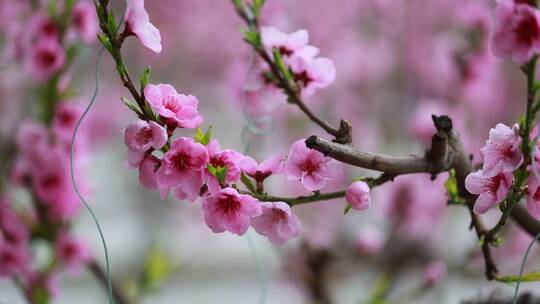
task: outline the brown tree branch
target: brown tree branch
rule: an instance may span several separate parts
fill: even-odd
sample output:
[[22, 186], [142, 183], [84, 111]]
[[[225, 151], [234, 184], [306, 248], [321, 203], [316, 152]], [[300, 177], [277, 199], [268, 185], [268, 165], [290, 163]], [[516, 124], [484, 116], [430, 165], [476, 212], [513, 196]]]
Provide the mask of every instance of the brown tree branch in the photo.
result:
[[[108, 281], [106, 272], [103, 269], [97, 262], [98, 261], [93, 260], [88, 264], [88, 268], [90, 271], [105, 289], [108, 289]], [[128, 304], [132, 303], [130, 299], [126, 296], [121, 288], [114, 282], [112, 282], [112, 294], [114, 299], [117, 304]]]

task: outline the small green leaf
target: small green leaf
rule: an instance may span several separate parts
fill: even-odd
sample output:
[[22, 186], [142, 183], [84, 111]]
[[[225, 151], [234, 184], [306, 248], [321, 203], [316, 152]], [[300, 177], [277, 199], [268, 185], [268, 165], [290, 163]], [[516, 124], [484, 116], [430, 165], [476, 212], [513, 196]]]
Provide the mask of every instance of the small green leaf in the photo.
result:
[[155, 245], [150, 248], [145, 262], [144, 269], [142, 284], [142, 289], [155, 289], [159, 287], [162, 283], [171, 277], [177, 267], [174, 265], [172, 260], [169, 256], [161, 247]]
[[211, 139], [211, 128], [213, 127], [209, 126], [205, 133], [203, 133], [201, 128], [197, 128], [195, 132], [194, 141], [202, 144], [206, 146], [207, 145], [208, 145]]
[[130, 102], [126, 97], [122, 96], [121, 99], [123, 103], [140, 117], [144, 115], [143, 114], [139, 108], [138, 107], [138, 106]]
[[39, 304], [46, 304], [50, 303], [50, 295], [46, 288], [39, 286], [37, 288], [33, 288], [32, 293], [32, 303]]
[[465, 200], [461, 197], [460, 198], [457, 182], [456, 174], [454, 169], [449, 170], [449, 176], [447, 180], [445, 181], [444, 185], [448, 195], [449, 199], [449, 204], [453, 204], [460, 205], [465, 204]]
[[248, 44], [252, 45], [255, 49], [259, 49], [262, 45], [260, 35], [256, 30], [246, 29], [243, 28], [239, 30], [244, 34], [244, 39]]
[[250, 178], [243, 173], [241, 173], [241, 177], [240, 177], [242, 182], [247, 188], [247, 189], [253, 193], [257, 192], [256, 191], [256, 189], [252, 182]]
[[225, 183], [227, 172], [227, 167], [225, 166], [219, 166], [215, 167], [211, 164], [208, 164], [207, 167], [208, 170], [210, 174], [211, 174], [221, 183]]
[[540, 281], [540, 271], [534, 271], [536, 272], [532, 272], [524, 274], [520, 277], [519, 275], [513, 275], [498, 277], [496, 279], [497, 281], [506, 283], [527, 282], [533, 282]]
[[114, 14], [115, 13], [111, 10], [109, 10], [108, 20], [107, 21], [107, 25], [113, 39], [117, 39], [116, 38], [118, 35], [116, 22]]
[[263, 6], [265, 2], [265, 0], [253, 0], [253, 13], [256, 19], [258, 19], [260, 16], [261, 11]]
[[293, 83], [293, 78], [291, 73], [289, 69], [286, 65], [282, 58], [281, 54], [278, 49], [273, 49], [272, 54], [273, 52], [274, 61], [283, 76], [288, 83]]
[[147, 66], [144, 71], [139, 78], [140, 82], [141, 89], [144, 89], [149, 82], [151, 70], [149, 66]]
[[348, 204], [347, 205], [344, 210], [344, 215], [348, 214], [352, 208], [352, 205]]
[[108, 50], [108, 52], [112, 54], [113, 50], [112, 46], [110, 42], [110, 41], [107, 36], [102, 34], [98, 34], [97, 36], [102, 45]]

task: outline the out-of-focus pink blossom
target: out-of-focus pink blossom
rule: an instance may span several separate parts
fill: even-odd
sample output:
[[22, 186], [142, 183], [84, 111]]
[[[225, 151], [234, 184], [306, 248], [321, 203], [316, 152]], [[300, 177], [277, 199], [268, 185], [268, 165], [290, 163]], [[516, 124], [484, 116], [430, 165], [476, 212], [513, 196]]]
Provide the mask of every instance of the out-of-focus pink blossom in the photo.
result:
[[4, 241], [0, 241], [0, 278], [14, 275], [23, 272], [28, 265], [29, 259], [29, 253], [26, 247], [24, 247], [9, 243]]
[[513, 181], [513, 177], [512, 173], [506, 172], [501, 172], [490, 175], [481, 170], [468, 174], [465, 180], [466, 189], [471, 193], [479, 195], [474, 205], [474, 211], [476, 214], [480, 214], [484, 213], [492, 207], [499, 203], [504, 199], [510, 188]]
[[491, 45], [494, 54], [499, 57], [504, 58], [511, 58], [519, 64], [524, 64], [536, 54], [540, 53], [540, 12], [534, 7], [528, 4], [521, 3], [517, 3], [512, 0], [500, 0], [495, 11], [495, 22]]
[[144, 158], [140, 164], [139, 169], [139, 182], [145, 187], [152, 190], [157, 189], [156, 177], [155, 175], [160, 165], [159, 159], [152, 155], [149, 155]]
[[73, 7], [72, 18], [72, 22], [75, 29], [82, 38], [86, 43], [91, 43], [95, 41], [98, 30], [98, 21], [94, 5], [89, 1], [80, 1]]
[[312, 95], [317, 89], [324, 88], [331, 84], [335, 80], [336, 74], [336, 69], [332, 60], [322, 57], [313, 58], [310, 54], [302, 54], [296, 53], [291, 59], [291, 68], [294, 74], [294, 80], [302, 85], [302, 94], [306, 96]]
[[205, 169], [209, 158], [207, 148], [201, 144], [195, 143], [192, 138], [180, 137], [172, 142], [171, 148], [164, 156], [161, 162], [161, 166], [156, 173], [156, 179], [157, 185], [160, 190], [165, 190], [170, 188], [177, 187], [185, 193], [189, 199], [197, 198], [202, 185], [201, 170]]
[[71, 138], [77, 122], [82, 115], [83, 109], [80, 103], [73, 102], [63, 102], [57, 105], [53, 119], [52, 125], [52, 129], [55, 135], [60, 138], [69, 142], [71, 142]]
[[252, 218], [262, 214], [262, 209], [260, 203], [255, 199], [247, 195], [241, 195], [233, 188], [223, 188], [217, 193], [206, 197], [202, 205], [205, 221], [208, 226], [213, 232], [218, 233], [226, 231], [239, 235], [243, 235], [248, 229]]
[[254, 178], [257, 181], [262, 181], [268, 177], [273, 174], [278, 174], [283, 171], [283, 167], [285, 156], [283, 153], [278, 153], [265, 160], [258, 164], [254, 159], [248, 156], [245, 157], [240, 164], [241, 170], [247, 175]]
[[138, 167], [143, 159], [145, 154], [150, 148], [159, 149], [167, 142], [168, 138], [166, 130], [160, 125], [153, 121], [147, 121], [139, 120], [129, 124], [125, 130], [124, 142], [128, 148], [128, 162], [130, 166]]
[[519, 128], [517, 124], [511, 128], [501, 123], [500, 123], [489, 131], [489, 138], [486, 143], [486, 146], [481, 149], [481, 152], [483, 156], [483, 166], [484, 174], [492, 175], [497, 172], [511, 172], [518, 168], [523, 163], [523, 155], [521, 152], [520, 148], [522, 140], [519, 134]]
[[351, 205], [353, 209], [358, 210], [365, 210], [369, 208], [371, 204], [370, 191], [369, 187], [366, 182], [361, 181], [357, 181], [348, 186], [346, 190], [346, 198], [347, 202]]
[[156, 53], [160, 53], [162, 49], [160, 32], [149, 20], [149, 16], [144, 7], [144, 0], [128, 0], [125, 16], [126, 30], [138, 37], [142, 44]]
[[309, 41], [309, 34], [307, 30], [298, 30], [294, 32], [289, 34], [285, 33], [274, 27], [266, 26], [261, 27], [261, 40], [263, 45], [267, 52], [271, 55], [274, 48], [279, 50], [280, 54], [285, 57], [289, 57], [298, 50], [307, 45]]
[[175, 88], [168, 84], [160, 84], [156, 85], [150, 84], [145, 87], [144, 93], [146, 98], [152, 107], [163, 117], [173, 120], [182, 128], [195, 128], [199, 126], [203, 123], [203, 118], [199, 114], [197, 109], [198, 105], [198, 100], [195, 96], [189, 95], [178, 94]]
[[423, 275], [425, 283], [430, 286], [434, 285], [441, 281], [447, 274], [447, 270], [446, 265], [443, 261], [437, 260], [429, 263], [428, 263], [424, 269]]
[[65, 232], [61, 232], [58, 236], [56, 240], [55, 248], [56, 256], [60, 262], [66, 266], [72, 271], [77, 271], [81, 266], [89, 261], [91, 257], [90, 252], [86, 245], [82, 241], [77, 239]]
[[0, 197], [0, 235], [0, 239], [15, 245], [24, 246], [27, 242], [29, 238], [30, 234], [29, 228], [24, 224], [15, 212], [9, 205], [9, 203], [7, 199]]
[[358, 234], [355, 240], [354, 246], [356, 250], [360, 255], [373, 256], [379, 253], [383, 249], [385, 242], [385, 237], [381, 230], [373, 228], [363, 228]]
[[65, 51], [59, 43], [57, 39], [51, 38], [42, 38], [32, 47], [30, 57], [27, 66], [28, 72], [35, 76], [40, 81], [46, 80], [63, 67], [65, 63]]
[[[240, 169], [240, 162], [244, 159], [244, 155], [236, 151], [228, 149], [221, 150], [219, 144], [217, 140], [214, 139], [209, 142], [207, 148], [209, 156], [209, 164], [213, 166], [214, 168], [225, 167], [227, 168], [227, 170], [224, 183], [231, 183], [238, 180], [240, 177], [241, 172]], [[207, 182], [208, 188], [211, 193], [216, 193], [221, 189], [218, 179], [214, 176], [207, 170], [206, 172]]]
[[306, 189], [310, 191], [316, 191], [325, 187], [328, 181], [340, 174], [340, 170], [335, 161], [319, 152], [306, 147], [305, 140], [301, 139], [292, 144], [289, 150], [289, 154], [284, 166], [284, 170], [289, 180], [299, 180]]
[[301, 224], [297, 216], [293, 214], [289, 205], [283, 202], [266, 202], [261, 204], [262, 210], [262, 214], [251, 219], [251, 226], [260, 234], [267, 237], [272, 242], [276, 244], [282, 244], [299, 235], [301, 230]]

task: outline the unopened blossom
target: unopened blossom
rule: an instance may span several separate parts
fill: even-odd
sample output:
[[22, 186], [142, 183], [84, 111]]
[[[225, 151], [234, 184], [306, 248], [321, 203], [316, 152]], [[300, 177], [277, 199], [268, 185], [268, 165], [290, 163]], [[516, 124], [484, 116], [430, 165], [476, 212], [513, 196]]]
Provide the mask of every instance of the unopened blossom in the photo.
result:
[[381, 230], [373, 228], [362, 228], [355, 239], [354, 246], [356, 250], [360, 255], [371, 256], [378, 254], [384, 247], [385, 243], [385, 237]]
[[506, 196], [513, 182], [513, 177], [512, 173], [506, 172], [501, 172], [494, 174], [486, 174], [483, 170], [479, 170], [468, 175], [465, 180], [465, 187], [470, 193], [479, 195], [474, 205], [474, 212], [477, 214], [483, 214], [491, 208], [501, 202]]
[[303, 54], [299, 52], [292, 57], [290, 61], [291, 69], [293, 72], [293, 79], [302, 86], [302, 94], [306, 96], [310, 96], [318, 89], [324, 88], [330, 85], [335, 80], [336, 74], [336, 68], [332, 60], [324, 57], [319, 57], [313, 58], [312, 54]]
[[[207, 147], [209, 158], [209, 164], [215, 168], [226, 168], [226, 174], [224, 182], [228, 184], [238, 180], [241, 174], [240, 165], [241, 161], [244, 159], [244, 155], [236, 151], [228, 149], [221, 150], [217, 140], [213, 139], [209, 143]], [[219, 192], [220, 186], [218, 179], [207, 170], [206, 173], [208, 187], [211, 193]]]
[[163, 156], [160, 167], [156, 173], [156, 180], [158, 188], [161, 190], [178, 187], [190, 197], [197, 197], [202, 185], [201, 171], [206, 168], [208, 160], [208, 153], [206, 147], [199, 143], [195, 143], [192, 138], [181, 137], [173, 141], [169, 151]]
[[148, 14], [144, 7], [144, 0], [127, 0], [127, 7], [125, 15], [126, 31], [131, 34], [133, 34], [138, 37], [142, 44], [156, 53], [160, 53], [162, 49], [161, 42], [161, 38], [159, 30], [150, 22]]
[[277, 49], [283, 57], [287, 57], [291, 56], [295, 52], [308, 44], [309, 40], [309, 34], [307, 30], [302, 29], [289, 34], [285, 33], [274, 27], [266, 26], [261, 27], [261, 39], [263, 46], [270, 55], [273, 49]]
[[252, 158], [248, 156], [245, 157], [240, 164], [242, 172], [258, 181], [262, 181], [268, 177], [273, 174], [278, 174], [282, 172], [285, 158], [285, 155], [282, 153], [278, 153], [263, 161], [258, 163]]
[[205, 222], [212, 231], [216, 233], [227, 231], [234, 234], [242, 235], [248, 230], [252, 218], [262, 214], [262, 209], [260, 203], [251, 196], [239, 194], [234, 188], [227, 187], [222, 189], [217, 193], [209, 196], [204, 199], [202, 206]]
[[370, 191], [369, 187], [366, 182], [361, 181], [357, 181], [348, 186], [346, 190], [346, 201], [351, 205], [353, 209], [358, 210], [364, 210], [369, 208], [371, 204], [371, 200], [369, 191]]
[[98, 25], [98, 21], [94, 4], [90, 1], [80, 1], [73, 7], [72, 18], [72, 22], [74, 27], [77, 32], [86, 43], [90, 43], [96, 40], [96, 36], [99, 29]]
[[531, 174], [528, 180], [528, 192], [526, 205], [528, 211], [531, 216], [540, 221], [540, 183], [534, 173]]
[[519, 128], [517, 124], [511, 128], [501, 123], [500, 123], [489, 131], [489, 138], [486, 143], [486, 146], [481, 149], [481, 152], [483, 156], [483, 169], [485, 174], [493, 174], [500, 171], [507, 172], [511, 172], [517, 169], [523, 162], [523, 155], [520, 148], [521, 146], [522, 140], [519, 134]]
[[203, 123], [203, 118], [198, 112], [198, 100], [195, 96], [191, 95], [178, 94], [175, 88], [168, 84], [160, 84], [156, 85], [150, 84], [145, 87], [144, 93], [146, 98], [150, 104], [158, 113], [160, 115], [177, 123], [179, 127], [186, 128], [195, 128], [199, 126]]
[[157, 189], [156, 177], [155, 175], [157, 170], [159, 169], [160, 163], [159, 159], [152, 155], [147, 155], [141, 162], [139, 168], [139, 180], [140, 184], [147, 188], [152, 190]]
[[31, 52], [29, 60], [27, 64], [27, 68], [30, 73], [35, 76], [38, 80], [42, 81], [46, 80], [61, 69], [65, 63], [65, 51], [59, 43], [57, 39], [53, 38], [42, 38], [31, 48]]
[[499, 0], [495, 13], [495, 23], [491, 43], [491, 47], [495, 55], [502, 58], [510, 58], [520, 64], [524, 64], [540, 51], [540, 12], [534, 7], [522, 1], [504, 0]]
[[63, 264], [73, 271], [77, 271], [81, 266], [89, 261], [91, 257], [90, 252], [86, 245], [80, 240], [72, 236], [65, 232], [59, 234], [56, 240], [55, 247], [55, 251], [57, 259]]
[[301, 229], [301, 224], [297, 216], [293, 214], [289, 205], [283, 202], [264, 202], [266, 203], [261, 203], [262, 211], [261, 215], [251, 219], [251, 226], [260, 234], [267, 237], [272, 242], [276, 244], [282, 244], [286, 242], [290, 239], [299, 236]]
[[124, 140], [125, 144], [128, 148], [128, 162], [130, 166], [137, 167], [143, 159], [145, 154], [150, 148], [159, 149], [164, 146], [168, 139], [166, 130], [160, 125], [153, 121], [147, 121], [139, 120], [129, 124], [125, 130], [125, 135]]
[[429, 263], [428, 263], [424, 269], [423, 275], [425, 283], [428, 285], [434, 285], [441, 281], [447, 274], [447, 269], [446, 265], [443, 261], [437, 260]]
[[327, 182], [338, 175], [340, 171], [336, 164], [332, 159], [317, 151], [306, 147], [305, 140], [301, 139], [292, 144], [289, 150], [289, 154], [284, 166], [284, 170], [289, 180], [299, 180], [306, 189], [310, 191], [316, 191], [325, 187]]

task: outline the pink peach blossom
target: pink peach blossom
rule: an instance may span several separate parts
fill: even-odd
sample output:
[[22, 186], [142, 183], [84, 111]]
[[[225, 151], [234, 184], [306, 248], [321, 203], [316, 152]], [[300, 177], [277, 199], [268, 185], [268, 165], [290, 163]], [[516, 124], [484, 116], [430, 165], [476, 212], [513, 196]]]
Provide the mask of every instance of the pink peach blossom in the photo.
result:
[[65, 52], [56, 38], [42, 38], [32, 47], [29, 60], [27, 66], [28, 72], [35, 76], [40, 81], [44, 81], [60, 70], [64, 66], [66, 58], [65, 57]]
[[77, 32], [82, 38], [86, 43], [91, 43], [95, 41], [99, 29], [98, 25], [98, 21], [94, 5], [89, 1], [80, 1], [73, 7], [72, 18], [72, 22], [74, 27]]
[[465, 184], [466, 188], [470, 193], [479, 195], [474, 206], [474, 212], [477, 214], [484, 214], [487, 210], [501, 202], [506, 196], [513, 182], [513, 177], [512, 173], [506, 172], [501, 172], [493, 174], [486, 174], [483, 170], [479, 170], [468, 175], [465, 180]]
[[257, 181], [262, 181], [268, 177], [273, 174], [278, 174], [282, 172], [284, 164], [285, 156], [283, 153], [278, 153], [265, 160], [258, 164], [252, 157], [246, 156], [240, 163], [240, 167], [243, 172], [247, 175], [254, 178]]
[[29, 253], [26, 247], [24, 247], [9, 243], [4, 241], [0, 241], [0, 278], [14, 275], [25, 271], [26, 267], [28, 266], [29, 258], [30, 258]]
[[530, 215], [536, 219], [540, 221], [540, 183], [533, 172], [531, 174], [528, 180], [528, 190], [527, 201], [526, 205]]
[[360, 255], [371, 256], [378, 254], [384, 248], [385, 242], [385, 237], [381, 230], [373, 228], [363, 228], [356, 237], [355, 241], [354, 246], [356, 250]]
[[336, 74], [336, 69], [332, 60], [322, 57], [313, 58], [310, 54], [305, 55], [301, 54], [295, 54], [291, 59], [291, 68], [294, 74], [294, 80], [302, 85], [302, 94], [305, 96], [312, 96], [316, 90], [327, 87], [335, 80]]
[[90, 261], [91, 256], [89, 250], [86, 245], [82, 241], [77, 239], [65, 232], [63, 232], [57, 237], [55, 247], [56, 256], [60, 262], [66, 266], [72, 271], [76, 272], [84, 264]]
[[128, 148], [128, 164], [133, 167], [138, 167], [142, 161], [146, 152], [151, 148], [160, 149], [167, 142], [168, 138], [166, 130], [160, 125], [153, 121], [147, 121], [139, 120], [129, 124], [125, 130], [124, 142]]
[[519, 134], [519, 128], [517, 124], [511, 128], [501, 123], [500, 123], [489, 131], [489, 138], [486, 143], [486, 146], [481, 149], [481, 152], [483, 156], [483, 166], [484, 174], [493, 174], [500, 171], [505, 172], [511, 172], [518, 168], [523, 162], [523, 155], [521, 152], [520, 148], [522, 140]]
[[29, 228], [22, 221], [12, 208], [11, 208], [7, 199], [0, 197], [0, 235], [2, 235], [1, 239], [12, 244], [22, 246], [26, 245], [27, 241], [29, 240], [30, 232]]
[[149, 156], [144, 157], [139, 167], [139, 180], [140, 184], [147, 188], [152, 190], [157, 189], [156, 176], [155, 177], [156, 172], [159, 168], [160, 164], [159, 159], [152, 155], [147, 155]]
[[491, 45], [493, 52], [496, 56], [503, 58], [511, 58], [519, 64], [524, 64], [540, 51], [540, 14], [538, 10], [528, 4], [516, 3], [512, 0], [500, 0], [495, 11], [495, 22]]
[[[216, 168], [221, 167], [226, 167], [227, 171], [225, 179], [225, 183], [231, 183], [238, 180], [240, 177], [241, 172], [239, 167], [240, 163], [244, 158], [244, 155], [236, 151], [228, 149], [221, 150], [219, 144], [217, 140], [213, 139], [208, 144], [207, 148], [209, 155], [209, 164]], [[207, 180], [209, 190], [211, 193], [215, 193], [219, 191], [220, 187], [219, 182], [216, 177], [211, 174], [207, 169], [205, 173]]]
[[262, 214], [262, 208], [258, 201], [250, 196], [240, 194], [233, 188], [228, 187], [222, 189], [217, 193], [209, 196], [204, 199], [202, 206], [205, 221], [208, 226], [213, 232], [218, 233], [226, 231], [239, 235], [243, 235], [248, 229], [252, 218]]
[[163, 117], [173, 120], [182, 128], [195, 128], [199, 126], [203, 123], [203, 118], [199, 114], [197, 109], [199, 100], [195, 96], [189, 95], [178, 94], [175, 88], [168, 84], [160, 84], [156, 85], [150, 84], [145, 87], [144, 93], [146, 98], [152, 107]]
[[71, 138], [77, 122], [82, 115], [84, 109], [80, 103], [72, 102], [63, 102], [59, 103], [55, 111], [52, 124], [52, 129], [55, 135], [60, 138], [67, 141], [71, 142]]
[[340, 171], [335, 161], [319, 152], [306, 147], [305, 140], [301, 139], [291, 145], [288, 157], [284, 165], [284, 169], [288, 179], [291, 180], [299, 180], [306, 189], [310, 191], [316, 191], [321, 189], [326, 186], [327, 182], [338, 175]]
[[301, 224], [297, 216], [293, 214], [289, 205], [283, 202], [266, 202], [261, 204], [262, 210], [262, 214], [251, 219], [251, 226], [260, 234], [267, 237], [272, 242], [276, 244], [282, 244], [299, 235], [301, 230]]
[[172, 142], [171, 148], [163, 157], [160, 168], [156, 171], [156, 179], [157, 185], [160, 190], [166, 190], [171, 188], [178, 187], [190, 197], [196, 197], [199, 193], [202, 185], [201, 172], [206, 166], [209, 158], [207, 148], [201, 144], [195, 143], [192, 138], [180, 137]]
[[144, 0], [128, 0], [125, 18], [126, 30], [139, 38], [142, 44], [156, 53], [160, 53], [162, 49], [160, 32], [149, 20], [149, 16], [144, 7]]
[[358, 210], [365, 210], [369, 208], [371, 204], [370, 191], [369, 187], [366, 182], [361, 181], [357, 181], [348, 186], [346, 190], [346, 198], [347, 202], [351, 205], [353, 209]]
[[287, 57], [291, 56], [294, 52], [307, 45], [309, 41], [309, 34], [307, 30], [298, 30], [294, 32], [289, 34], [285, 33], [274, 27], [264, 26], [260, 28], [261, 34], [261, 39], [263, 46], [269, 54], [272, 54], [272, 49], [277, 48], [283, 57]]

